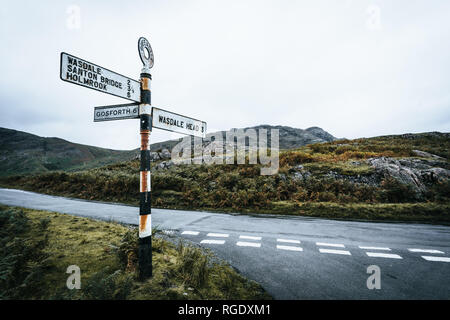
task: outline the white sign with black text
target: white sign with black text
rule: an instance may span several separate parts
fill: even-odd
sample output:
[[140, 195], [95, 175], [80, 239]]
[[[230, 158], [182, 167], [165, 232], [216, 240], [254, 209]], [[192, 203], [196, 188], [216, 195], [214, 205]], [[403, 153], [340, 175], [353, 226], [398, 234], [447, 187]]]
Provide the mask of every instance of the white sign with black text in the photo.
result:
[[140, 84], [139, 82], [99, 66], [63, 52], [61, 53], [60, 72], [60, 76], [61, 80], [76, 84], [99, 91], [124, 98], [136, 102], [140, 102]]
[[139, 104], [133, 103], [131, 104], [126, 104], [105, 106], [95, 107], [94, 110], [94, 122], [106, 121], [128, 119], [132, 119], [139, 118]]
[[175, 132], [183, 134], [191, 135], [205, 138], [206, 134], [206, 122], [184, 116], [164, 110], [152, 106], [152, 125], [157, 128]]

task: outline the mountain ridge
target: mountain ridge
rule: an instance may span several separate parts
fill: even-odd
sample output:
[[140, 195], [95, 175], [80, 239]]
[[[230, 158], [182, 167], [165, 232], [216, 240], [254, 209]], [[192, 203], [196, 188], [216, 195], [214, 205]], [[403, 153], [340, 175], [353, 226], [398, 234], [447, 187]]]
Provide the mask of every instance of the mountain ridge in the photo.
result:
[[[49, 171], [62, 170], [72, 171], [91, 168], [135, 158], [139, 153], [139, 149], [127, 150], [116, 150], [75, 143], [56, 137], [43, 137], [22, 131], [0, 127], [0, 176], [28, 173], [40, 173]], [[280, 129], [280, 149], [290, 149], [313, 143], [334, 141], [335, 137], [319, 127], [312, 127], [305, 129], [294, 128], [280, 125], [274, 126], [265, 124], [241, 129], [251, 129]], [[180, 139], [152, 143], [151, 151], [161, 151], [165, 149], [170, 150], [182, 140]], [[225, 142], [226, 131], [219, 131], [211, 134], [222, 134]]]

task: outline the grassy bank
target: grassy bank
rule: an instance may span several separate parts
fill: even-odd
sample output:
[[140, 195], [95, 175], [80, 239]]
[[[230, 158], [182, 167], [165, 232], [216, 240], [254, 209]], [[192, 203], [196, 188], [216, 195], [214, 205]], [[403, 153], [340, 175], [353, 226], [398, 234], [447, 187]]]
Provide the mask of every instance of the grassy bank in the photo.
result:
[[[137, 232], [135, 228], [114, 223], [98, 221], [56, 213], [0, 206], [0, 299], [265, 299], [270, 298], [259, 285], [242, 277], [229, 266], [218, 260], [208, 252], [181, 242], [176, 245], [156, 235], [153, 242], [153, 269], [154, 275], [151, 280], [137, 281]], [[81, 290], [69, 290], [66, 286], [68, 275], [66, 271], [69, 265], [78, 265], [81, 271]]]

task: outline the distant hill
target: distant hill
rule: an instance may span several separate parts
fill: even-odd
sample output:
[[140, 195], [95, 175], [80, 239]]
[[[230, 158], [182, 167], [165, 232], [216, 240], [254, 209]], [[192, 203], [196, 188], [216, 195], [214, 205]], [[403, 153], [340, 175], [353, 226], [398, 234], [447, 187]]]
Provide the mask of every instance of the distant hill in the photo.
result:
[[119, 151], [73, 143], [59, 138], [47, 138], [11, 129], [0, 128], [0, 176], [5, 176], [14, 174], [31, 173], [42, 173], [48, 171], [85, 169], [131, 159], [135, 157], [137, 151]]
[[[252, 127], [240, 128], [245, 130], [254, 128], [257, 133], [259, 129], [266, 129], [268, 132], [272, 129], [279, 129], [279, 149], [292, 149], [301, 147], [308, 144], [324, 142], [331, 142], [338, 139], [332, 135], [319, 127], [312, 127], [305, 129], [294, 128], [286, 126], [257, 125]], [[153, 151], [161, 151], [162, 149], [166, 149], [170, 150], [182, 140], [180, 138], [175, 140], [170, 140], [152, 144], [150, 149]], [[220, 131], [211, 134], [218, 135], [222, 135], [224, 143], [227, 131]], [[238, 128], [233, 128], [230, 130], [238, 130]], [[270, 146], [270, 136], [268, 142]]]
[[[107, 149], [74, 143], [56, 137], [42, 137], [24, 132], [0, 127], [0, 176], [7, 176], [26, 173], [41, 173], [58, 170], [72, 171], [92, 168], [136, 158], [139, 153], [139, 149], [124, 151]], [[279, 149], [287, 149], [298, 148], [305, 145], [320, 142], [330, 142], [337, 139], [319, 127], [311, 127], [306, 130], [284, 126], [260, 125], [243, 129], [255, 129], [257, 133], [259, 129], [279, 129]], [[181, 139], [152, 143], [151, 151], [161, 151], [165, 149], [171, 150]], [[225, 142], [226, 131], [221, 131], [215, 134], [222, 134]]]

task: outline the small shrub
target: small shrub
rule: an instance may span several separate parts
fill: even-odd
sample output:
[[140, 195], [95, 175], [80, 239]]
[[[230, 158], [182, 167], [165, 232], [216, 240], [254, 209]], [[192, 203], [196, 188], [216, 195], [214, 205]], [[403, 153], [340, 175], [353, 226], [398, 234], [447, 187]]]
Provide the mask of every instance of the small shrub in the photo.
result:
[[191, 246], [185, 246], [181, 240], [178, 245], [177, 250], [180, 255], [178, 261], [178, 270], [186, 282], [188, 284], [197, 288], [203, 287], [206, 283], [209, 276], [210, 272], [208, 264], [208, 255], [204, 253], [201, 249]]
[[382, 190], [379, 195], [381, 202], [395, 203], [410, 202], [414, 202], [418, 200], [418, 195], [410, 185], [407, 185], [400, 182], [391, 177], [388, 177], [383, 180], [381, 184]]
[[133, 278], [131, 275], [123, 273], [120, 269], [110, 274], [108, 268], [92, 275], [86, 282], [82, 289], [82, 299], [94, 300], [125, 300], [129, 295], [133, 287]]

